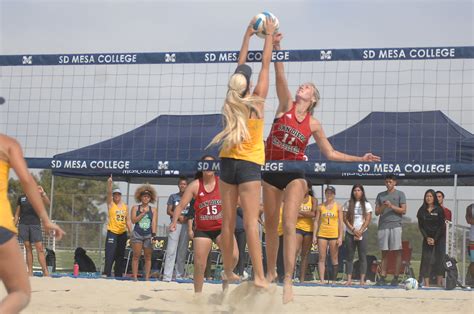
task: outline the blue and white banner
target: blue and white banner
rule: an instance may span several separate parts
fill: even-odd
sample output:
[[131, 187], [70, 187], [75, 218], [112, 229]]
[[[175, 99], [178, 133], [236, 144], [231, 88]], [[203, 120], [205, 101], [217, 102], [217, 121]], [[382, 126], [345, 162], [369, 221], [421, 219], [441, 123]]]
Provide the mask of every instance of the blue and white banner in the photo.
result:
[[[379, 178], [387, 174], [394, 174], [406, 178], [428, 178], [451, 177], [455, 174], [462, 176], [474, 176], [474, 164], [466, 163], [425, 164], [417, 163], [349, 163], [318, 161], [303, 162], [299, 161], [270, 161], [261, 167], [262, 172], [288, 172], [304, 170], [308, 177], [346, 178], [356, 177], [369, 179], [374, 178]], [[123, 177], [160, 177], [186, 175], [190, 175], [197, 171], [204, 171], [208, 170], [219, 171], [221, 166], [217, 161], [142, 160], [138, 161], [124, 160], [78, 160], [47, 158], [27, 158], [29, 168], [52, 169], [54, 174], [72, 176], [91, 176], [96, 177], [113, 175]]]
[[[18, 55], [0, 55], [0, 66], [29, 66], [60, 65], [96, 65], [119, 64], [175, 64], [198, 63], [233, 63], [238, 61], [238, 51], [213, 51], [209, 52], [169, 52], [147, 53], [96, 53], [74, 54], [56, 54], [36, 55], [32, 54]], [[386, 48], [344, 49], [285, 50], [274, 51], [272, 60], [285, 62], [348, 61], [387, 60], [454, 59], [469, 59], [474, 58], [474, 46], [452, 47], [445, 47]], [[262, 51], [250, 51], [246, 62], [260, 62], [262, 58]]]

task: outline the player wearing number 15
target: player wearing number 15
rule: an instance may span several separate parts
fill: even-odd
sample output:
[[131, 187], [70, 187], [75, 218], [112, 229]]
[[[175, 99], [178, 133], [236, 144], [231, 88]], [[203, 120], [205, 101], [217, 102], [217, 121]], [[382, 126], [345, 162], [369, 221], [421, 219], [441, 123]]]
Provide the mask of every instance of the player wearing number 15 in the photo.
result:
[[[304, 153], [310, 137], [313, 136], [320, 150], [329, 160], [351, 162], [367, 162], [380, 161], [379, 157], [369, 153], [361, 157], [348, 155], [335, 150], [327, 139], [320, 122], [312, 116], [314, 110], [320, 99], [319, 91], [313, 83], [305, 83], [299, 86], [294, 101], [289, 90], [282, 62], [275, 62], [276, 88], [279, 103], [271, 131], [266, 143], [265, 154], [266, 160], [305, 160]], [[300, 206], [307, 190], [304, 170], [288, 173], [264, 173], [262, 177], [263, 181], [263, 197], [265, 220], [268, 279], [272, 280], [276, 278], [275, 267], [278, 248], [278, 237], [277, 230], [279, 219], [278, 210], [281, 206], [282, 199], [285, 200], [283, 208], [284, 252], [285, 273], [283, 302], [287, 303], [293, 299], [292, 288], [292, 280], [297, 248], [296, 235], [296, 223]], [[280, 50], [280, 42], [283, 36], [279, 33], [273, 36], [273, 50]]]
[[122, 195], [120, 189], [117, 188], [112, 190], [113, 181], [112, 176], [108, 178], [107, 187], [107, 195], [108, 217], [107, 232], [105, 248], [105, 260], [104, 273], [107, 277], [111, 277], [112, 266], [114, 263], [114, 273], [115, 277], [122, 277], [124, 270], [124, 255], [127, 239], [127, 229], [130, 233], [131, 227], [127, 205], [122, 200]]
[[[174, 210], [172, 221], [169, 227], [171, 232], [176, 230], [177, 221], [184, 207], [194, 198], [195, 200], [194, 205], [195, 215], [194, 213], [195, 228], [194, 232], [190, 227], [188, 230], [189, 238], [193, 239], [194, 253], [194, 289], [195, 293], [201, 293], [203, 285], [205, 271], [209, 253], [211, 249], [213, 240], [220, 247], [222, 247], [221, 235], [222, 221], [222, 203], [218, 183], [219, 179], [213, 171], [198, 171], [195, 176], [195, 180], [188, 185], [179, 203]], [[233, 267], [235, 268], [238, 258], [238, 247], [234, 236], [233, 255], [234, 260]], [[214, 160], [213, 156], [205, 156], [201, 160]], [[223, 281], [224, 289], [227, 285], [227, 282]], [[189, 226], [193, 225], [189, 222]]]

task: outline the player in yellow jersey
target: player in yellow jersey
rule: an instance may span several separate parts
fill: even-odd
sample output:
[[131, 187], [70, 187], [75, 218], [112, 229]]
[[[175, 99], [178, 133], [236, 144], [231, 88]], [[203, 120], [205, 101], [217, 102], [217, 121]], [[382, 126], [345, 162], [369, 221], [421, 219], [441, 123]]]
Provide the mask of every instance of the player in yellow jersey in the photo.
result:
[[250, 37], [255, 33], [252, 26], [253, 22], [247, 27], [240, 52], [237, 69], [229, 80], [227, 94], [223, 108], [224, 124], [224, 129], [211, 141], [210, 145], [221, 144], [220, 156], [221, 160], [221, 171], [219, 184], [222, 201], [223, 222], [222, 227], [223, 279], [231, 281], [239, 280], [239, 276], [233, 272], [234, 261], [233, 256], [234, 234], [236, 219], [237, 199], [240, 195], [241, 206], [244, 214], [244, 224], [249, 252], [252, 262], [254, 274], [254, 284], [258, 287], [268, 287], [264, 274], [262, 260], [262, 253], [258, 227], [258, 217], [261, 192], [261, 166], [265, 162], [263, 138], [264, 114], [264, 102], [268, 93], [269, 83], [269, 69], [271, 60], [273, 35], [275, 28], [275, 22], [271, 19], [266, 19], [265, 26], [268, 34], [265, 39], [262, 57], [262, 65], [257, 83], [253, 91], [250, 91], [251, 83], [251, 69], [246, 63]]
[[36, 212], [40, 218], [46, 232], [55, 232], [55, 236], [59, 239], [64, 235], [64, 231], [49, 219], [40, 195], [38, 191], [37, 184], [29, 172], [22, 151], [21, 147], [16, 140], [0, 133], [0, 278], [4, 284], [8, 294], [0, 303], [0, 313], [17, 313], [27, 306], [30, 299], [31, 290], [25, 263], [17, 241], [17, 230], [14, 224], [12, 212], [7, 194], [8, 188], [9, 167], [13, 168], [19, 179], [23, 189]]
[[298, 249], [300, 253], [301, 258], [300, 265], [300, 282], [304, 282], [308, 263], [308, 259], [307, 258], [312, 245], [313, 232], [314, 226], [314, 218], [317, 210], [318, 202], [314, 195], [312, 188], [312, 184], [310, 180], [306, 179], [307, 186], [307, 190], [305, 194], [303, 202], [301, 205], [298, 213], [298, 217], [296, 225], [296, 234]]
[[326, 255], [328, 245], [333, 267], [333, 281], [336, 279], [338, 270], [338, 248], [342, 245], [343, 227], [343, 219], [342, 208], [335, 200], [336, 189], [332, 186], [328, 186], [325, 190], [326, 201], [318, 207], [314, 222], [313, 239], [313, 243], [318, 244], [319, 254], [319, 260], [318, 264], [320, 280], [322, 284], [324, 284]]
[[127, 230], [131, 235], [131, 223], [127, 205], [122, 200], [122, 195], [120, 189], [117, 188], [112, 190], [113, 184], [112, 176], [110, 176], [107, 183], [107, 195], [108, 217], [107, 234], [105, 248], [105, 260], [104, 273], [107, 277], [111, 277], [112, 266], [114, 263], [114, 273], [115, 277], [122, 277], [125, 271], [124, 268], [124, 257], [127, 238]]

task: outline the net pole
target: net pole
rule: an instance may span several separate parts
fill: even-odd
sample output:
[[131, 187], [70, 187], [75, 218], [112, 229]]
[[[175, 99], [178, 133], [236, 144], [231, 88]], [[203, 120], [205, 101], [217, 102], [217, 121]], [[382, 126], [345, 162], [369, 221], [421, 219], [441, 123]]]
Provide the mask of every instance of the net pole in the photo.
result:
[[451, 230], [452, 246], [452, 251], [455, 257], [456, 253], [456, 231], [458, 224], [458, 215], [459, 207], [458, 209], [457, 190], [457, 184], [458, 176], [456, 173], [454, 176], [454, 220], [452, 226], [453, 226]]
[[51, 190], [50, 201], [49, 212], [49, 216], [51, 220], [53, 219], [52, 216], [53, 205], [54, 199], [54, 183], [55, 177], [56, 176], [52, 175], [51, 184]]

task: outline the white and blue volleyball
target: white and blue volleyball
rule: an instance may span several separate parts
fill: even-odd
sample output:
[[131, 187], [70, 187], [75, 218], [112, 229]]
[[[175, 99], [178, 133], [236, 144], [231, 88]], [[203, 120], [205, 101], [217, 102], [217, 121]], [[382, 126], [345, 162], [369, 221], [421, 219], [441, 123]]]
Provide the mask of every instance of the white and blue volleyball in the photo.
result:
[[414, 290], [418, 289], [418, 281], [416, 279], [412, 278], [408, 278], [404, 283], [406, 291], [407, 290]]
[[279, 22], [276, 16], [270, 12], [266, 11], [263, 12], [255, 16], [252, 20], [253, 24], [252, 23], [253, 29], [258, 37], [263, 38], [267, 35], [267, 33], [265, 27], [265, 22], [267, 18], [271, 18], [274, 19], [276, 28], [274, 33], [278, 33], [277, 32], [279, 28]]

